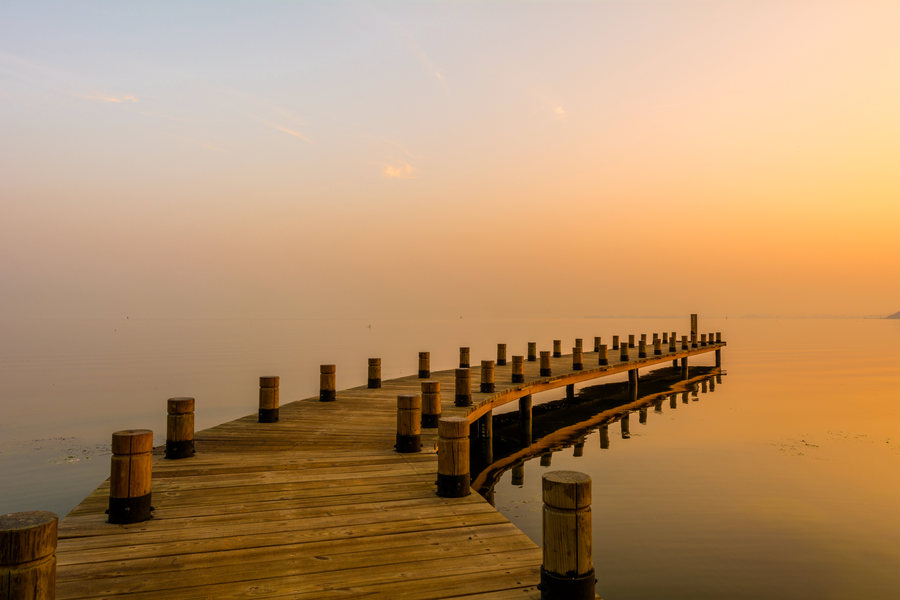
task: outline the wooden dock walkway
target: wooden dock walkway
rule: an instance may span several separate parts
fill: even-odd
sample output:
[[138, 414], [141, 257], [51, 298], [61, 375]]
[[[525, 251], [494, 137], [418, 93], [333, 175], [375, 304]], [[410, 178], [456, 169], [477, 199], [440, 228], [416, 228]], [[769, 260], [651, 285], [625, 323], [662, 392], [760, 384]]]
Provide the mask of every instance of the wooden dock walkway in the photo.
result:
[[[59, 523], [57, 598], [202, 599], [253, 598], [539, 599], [541, 549], [478, 494], [448, 499], [435, 495], [437, 429], [422, 429], [423, 451], [403, 455], [394, 450], [398, 394], [419, 394], [422, 380], [415, 375], [385, 381], [379, 389], [360, 387], [337, 391], [335, 402], [320, 402], [318, 396], [281, 405], [277, 423], [258, 423], [256, 413], [195, 434], [196, 456], [178, 460], [165, 460], [162, 448], [155, 449], [152, 464], [152, 520], [126, 525], [108, 524], [109, 481], [99, 487]], [[617, 373], [720, 350], [725, 343], [709, 343], [701, 347], [675, 350], [639, 359], [635, 348], [626, 362], [610, 350], [608, 366], [598, 366], [598, 352], [584, 352], [584, 370], [574, 371], [571, 353], [551, 360], [552, 376], [541, 377], [538, 362], [525, 362], [525, 383], [512, 383], [511, 364], [495, 367], [496, 393], [478, 393], [479, 366], [472, 364], [472, 407], [454, 406], [454, 370], [432, 372], [429, 380], [441, 381], [443, 416], [467, 416], [471, 422], [498, 406], [530, 394]]]

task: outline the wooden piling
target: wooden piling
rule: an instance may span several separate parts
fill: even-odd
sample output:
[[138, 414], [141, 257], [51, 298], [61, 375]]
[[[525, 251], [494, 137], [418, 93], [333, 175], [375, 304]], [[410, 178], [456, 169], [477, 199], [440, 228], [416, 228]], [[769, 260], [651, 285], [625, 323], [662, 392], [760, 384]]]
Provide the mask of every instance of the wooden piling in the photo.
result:
[[426, 379], [430, 377], [430, 352], [418, 352], [418, 377], [421, 379]]
[[519, 462], [512, 466], [511, 471], [511, 484], [515, 486], [520, 486], [524, 485], [524, 473], [525, 471], [523, 462]]
[[696, 342], [698, 330], [698, 316], [695, 312], [690, 315], [690, 328], [692, 346]]
[[527, 347], [527, 360], [530, 362], [535, 362], [537, 359], [537, 349], [536, 342], [528, 342]]
[[507, 363], [507, 347], [505, 343], [497, 343], [497, 353], [496, 366], [505, 366]]
[[674, 336], [673, 336], [669, 338], [668, 345], [668, 350], [671, 354], [672, 353], [676, 352], [676, 340]]
[[108, 522], [116, 524], [134, 523], [148, 520], [151, 516], [151, 491], [153, 432], [145, 429], [118, 430], [112, 434], [109, 502], [108, 509]]
[[553, 352], [552, 356], [556, 358], [557, 357], [561, 357], [561, 340], [553, 340]]
[[459, 347], [459, 368], [470, 368], [470, 347]]
[[547, 377], [551, 375], [551, 370], [550, 351], [540, 351], [540, 377]]
[[628, 347], [631, 348], [635, 348], [635, 335], [633, 334], [629, 334], [628, 337]]
[[716, 344], [721, 343], [721, 332], [716, 332], [715, 335], [715, 342], [718, 343]]
[[647, 358], [647, 344], [646, 339], [642, 339], [639, 341], [638, 358]]
[[397, 428], [395, 450], [400, 453], [412, 453], [421, 451], [421, 432], [422, 398], [417, 394], [404, 394], [397, 397]]
[[627, 343], [623, 342], [620, 346], [620, 361], [629, 361], [629, 352]]
[[454, 402], [456, 406], [472, 406], [471, 385], [471, 371], [467, 368], [457, 368], [455, 371], [455, 387]]
[[381, 358], [368, 358], [368, 369], [367, 388], [372, 389], [377, 389], [381, 388], [382, 381], [381, 376]]
[[669, 339], [668, 332], [663, 332], [662, 335], [662, 343], [664, 344], [668, 344]]
[[167, 399], [167, 432], [165, 458], [170, 459], [179, 459], [193, 456], [195, 452], [194, 445], [194, 419], [195, 399], [190, 397], [179, 397]]
[[56, 555], [58, 518], [55, 513], [47, 511], [28, 511], [7, 514], [0, 516], [0, 600], [51, 600], [55, 599], [56, 583]]
[[583, 339], [581, 338], [576, 338], [575, 341], [575, 346], [583, 351]]
[[421, 382], [422, 410], [422, 418], [421, 423], [423, 428], [436, 428], [441, 415], [441, 405], [440, 382], [430, 380]]
[[647, 334], [643, 333], [645, 334], [640, 334], [640, 342], [642, 342], [646, 347], [647, 343]]
[[571, 471], [552, 471], [542, 476], [543, 517], [543, 563], [541, 569], [541, 600], [594, 600], [595, 577], [592, 560], [591, 481], [587, 474]]
[[573, 450], [573, 457], [582, 457], [585, 443], [585, 438], [581, 437], [574, 443]]
[[279, 421], [279, 384], [280, 380], [279, 376], [263, 376], [259, 378], [259, 398], [258, 423], [273, 423]]
[[603, 365], [609, 365], [607, 345], [601, 344], [598, 350], [598, 364], [602, 366]]
[[514, 355], [512, 358], [512, 366], [511, 383], [524, 383], [524, 357], [520, 355]]
[[626, 413], [620, 417], [621, 437], [623, 439], [630, 439], [630, 417], [629, 413]]
[[437, 490], [437, 495], [443, 497], [462, 497], [470, 494], [469, 449], [469, 424], [467, 419], [463, 417], [442, 417], [439, 422]]
[[619, 336], [615, 334], [612, 338], [612, 349], [614, 350], [618, 350], [619, 348]]
[[481, 360], [481, 372], [480, 389], [481, 393], [492, 393], [495, 391], [494, 372], [494, 362], [489, 360]]
[[660, 339], [659, 333], [655, 332], [652, 335], [652, 341], [651, 343], [655, 345]]
[[662, 354], [661, 341], [658, 337], [657, 339], [655, 339], [653, 344], [654, 348], [654, 355], [658, 356]]
[[584, 367], [583, 362], [583, 348], [581, 347], [575, 346], [572, 351], [573, 361], [573, 370], [578, 371], [583, 370]]
[[681, 347], [684, 351], [685, 350], [689, 349], [688, 340], [688, 336], [686, 335], [682, 335], [681, 338]]
[[706, 346], [707, 344], [707, 334], [703, 333], [701, 334], [700, 335], [700, 346]]
[[320, 365], [320, 401], [324, 402], [336, 400], [336, 366], [332, 364], [328, 365]]
[[600, 348], [602, 341], [601, 337], [599, 336], [595, 336], [594, 339], [594, 343], [593, 352], [598, 352]]

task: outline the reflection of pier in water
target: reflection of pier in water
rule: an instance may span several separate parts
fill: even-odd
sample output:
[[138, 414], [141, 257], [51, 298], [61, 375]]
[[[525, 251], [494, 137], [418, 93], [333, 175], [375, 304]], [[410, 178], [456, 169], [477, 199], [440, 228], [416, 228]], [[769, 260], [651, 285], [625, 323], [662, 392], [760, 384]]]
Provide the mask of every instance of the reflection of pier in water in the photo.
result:
[[610, 449], [609, 425], [618, 422], [622, 440], [631, 438], [630, 414], [637, 411], [639, 424], [648, 424], [650, 407], [657, 413], [662, 413], [667, 399], [669, 409], [677, 409], [679, 394], [684, 404], [699, 400], [699, 395], [713, 392], [722, 381], [723, 371], [717, 367], [692, 367], [693, 378], [683, 379], [680, 367], [669, 367], [659, 369], [637, 379], [631, 376], [627, 382], [607, 383], [583, 388], [577, 395], [568, 389], [565, 398], [534, 405], [531, 396], [521, 397], [518, 411], [479, 419], [471, 435], [471, 469], [474, 487], [487, 499], [492, 500], [494, 487], [504, 472], [511, 469], [512, 485], [522, 485], [524, 481], [524, 462], [539, 456], [541, 466], [550, 467], [553, 453], [571, 446], [575, 457], [582, 457], [586, 437], [597, 430], [601, 449]]

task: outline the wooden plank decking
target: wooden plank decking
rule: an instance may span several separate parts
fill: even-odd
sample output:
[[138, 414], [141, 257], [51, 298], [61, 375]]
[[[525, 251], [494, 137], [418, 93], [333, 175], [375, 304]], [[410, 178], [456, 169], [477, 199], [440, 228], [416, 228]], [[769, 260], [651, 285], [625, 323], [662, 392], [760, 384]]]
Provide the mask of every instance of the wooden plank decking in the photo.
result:
[[[324, 403], [311, 398], [282, 405], [278, 424], [259, 424], [255, 414], [196, 433], [196, 457], [167, 461], [157, 449], [153, 461], [153, 520], [141, 523], [114, 526], [106, 522], [109, 483], [105, 482], [59, 523], [57, 598], [208, 599], [241, 598], [380, 598], [403, 599], [454, 598], [499, 598], [537, 599], [541, 550], [478, 494], [452, 499], [435, 496], [436, 430], [423, 428], [423, 452], [403, 455], [394, 451], [397, 394], [419, 393], [421, 380], [413, 376], [384, 381], [381, 389], [355, 388], [337, 392], [337, 401]], [[660, 356], [620, 363], [617, 352], [610, 351], [610, 366], [597, 368], [597, 353], [584, 353], [585, 371], [573, 371], [571, 355], [552, 359], [553, 377], [538, 377], [538, 362], [525, 362], [525, 384], [511, 384], [511, 365], [496, 367], [496, 394], [478, 394], [479, 368], [472, 366], [474, 407], [460, 408], [453, 406], [453, 370], [434, 372], [430, 379], [441, 381], [443, 416], [475, 416], [524, 395], [605, 375], [716, 350], [725, 344], [713, 344]]]

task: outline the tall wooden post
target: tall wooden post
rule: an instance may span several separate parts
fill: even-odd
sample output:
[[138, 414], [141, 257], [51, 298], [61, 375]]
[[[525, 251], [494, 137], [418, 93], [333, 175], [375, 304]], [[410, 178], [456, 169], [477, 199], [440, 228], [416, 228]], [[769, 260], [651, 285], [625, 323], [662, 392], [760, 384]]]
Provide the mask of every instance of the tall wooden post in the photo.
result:
[[418, 377], [421, 379], [426, 379], [430, 377], [430, 352], [418, 352]]
[[263, 376], [259, 378], [259, 399], [258, 422], [263, 423], [273, 423], [279, 421], [279, 376]]
[[691, 347], [697, 347], [698, 321], [698, 316], [695, 312], [690, 315], [690, 321]]
[[551, 370], [550, 351], [540, 351], [540, 377], [547, 377], [551, 375]]
[[514, 355], [512, 358], [512, 370], [511, 379], [512, 383], [524, 383], [524, 357], [520, 355]]
[[520, 426], [520, 441], [522, 446], [526, 447], [530, 445], [532, 441], [532, 395], [520, 397], [518, 406], [519, 410]]
[[459, 368], [470, 368], [470, 347], [459, 347]]
[[573, 370], [578, 371], [583, 370], [584, 367], [583, 362], [583, 348], [581, 347], [575, 346], [572, 351], [573, 361]]
[[592, 558], [591, 478], [587, 474], [571, 471], [554, 471], [542, 475], [543, 518], [543, 563], [541, 569], [541, 600], [594, 600], [595, 579]]
[[627, 343], [622, 343], [620, 346], [620, 361], [624, 362], [629, 360], [629, 352]]
[[455, 371], [455, 390], [454, 401], [456, 406], [471, 406], [472, 402], [471, 389], [471, 371], [467, 368], [457, 368]]
[[527, 359], [529, 362], [533, 362], [537, 361], [537, 347], [536, 342], [528, 342], [527, 347]]
[[561, 357], [561, 340], [553, 340], [553, 352], [552, 356], [555, 357]]
[[507, 363], [507, 347], [505, 343], [497, 343], [497, 355], [496, 366], [505, 366]]
[[603, 365], [609, 365], [607, 345], [601, 344], [598, 350], [598, 364], [602, 366]]
[[336, 366], [332, 364], [330, 365], [320, 365], [320, 395], [319, 399], [324, 402], [329, 401], [334, 401], [336, 398]]
[[441, 405], [440, 381], [421, 381], [422, 409], [422, 418], [421, 423], [423, 428], [436, 428], [442, 412]]
[[463, 417], [442, 417], [439, 422], [437, 491], [437, 495], [443, 497], [461, 497], [469, 495], [470, 491], [469, 446], [469, 424], [467, 419]]
[[151, 516], [151, 489], [153, 432], [145, 429], [119, 430], [112, 434], [112, 448], [108, 519], [110, 523], [118, 524], [133, 523], [148, 520]]
[[167, 404], [167, 433], [165, 459], [177, 459], [190, 457], [194, 455], [194, 417], [195, 399], [189, 397], [169, 398]]
[[615, 334], [612, 338], [612, 349], [614, 350], [618, 350], [619, 348], [619, 336]]
[[416, 394], [406, 394], [397, 396], [397, 416], [396, 451], [400, 453], [412, 453], [421, 451], [421, 424], [422, 404], [421, 397]]
[[492, 393], [495, 391], [494, 372], [494, 362], [489, 360], [481, 360], [481, 370], [480, 393]]
[[368, 358], [368, 369], [367, 388], [372, 389], [376, 389], [381, 388], [382, 383], [381, 374], [381, 358]]
[[475, 447], [471, 449], [472, 454], [471, 459], [479, 467], [474, 471], [479, 472], [493, 462], [493, 430], [492, 411], [489, 410], [475, 421], [473, 431], [470, 430], [470, 441], [474, 434]]
[[600, 348], [602, 341], [601, 337], [599, 336], [595, 336], [594, 339], [594, 345], [593, 352], [598, 352]]
[[0, 600], [51, 600], [55, 599], [56, 583], [56, 555], [58, 518], [55, 513], [47, 511], [28, 511], [7, 514], [0, 516]]
[[638, 369], [632, 369], [628, 371], [628, 375], [629, 389], [632, 400], [635, 400], [637, 396], [639, 377]]

